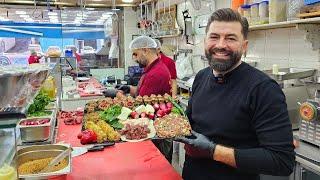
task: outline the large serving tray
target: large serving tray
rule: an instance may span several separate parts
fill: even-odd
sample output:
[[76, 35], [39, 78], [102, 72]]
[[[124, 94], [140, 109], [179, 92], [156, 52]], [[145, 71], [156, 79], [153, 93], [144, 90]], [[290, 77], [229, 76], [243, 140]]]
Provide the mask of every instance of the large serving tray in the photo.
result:
[[[25, 147], [22, 148], [18, 150], [17, 155], [17, 166], [18, 166], [25, 162], [36, 159], [40, 159], [44, 158], [55, 157], [66, 149], [71, 148], [70, 145], [66, 144], [53, 144], [51, 145], [36, 145]], [[24, 175], [19, 175], [19, 178], [36, 180], [53, 178], [59, 176], [70, 173], [72, 168], [71, 151], [67, 157], [68, 166], [58, 171], [47, 173], [36, 174]]]

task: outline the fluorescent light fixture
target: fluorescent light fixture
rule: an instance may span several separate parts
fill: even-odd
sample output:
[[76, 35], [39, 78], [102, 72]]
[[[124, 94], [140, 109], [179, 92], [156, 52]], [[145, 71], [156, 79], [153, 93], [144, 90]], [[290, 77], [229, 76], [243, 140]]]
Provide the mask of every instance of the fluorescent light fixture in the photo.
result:
[[113, 11], [120, 11], [120, 9], [116, 8], [112, 8]]
[[132, 3], [134, 1], [132, 0], [122, 0], [122, 2], [127, 3]]
[[58, 19], [58, 16], [53, 15], [48, 17], [51, 19]]
[[23, 14], [18, 16], [21, 16], [19, 17], [25, 18], [29, 18], [29, 15]]
[[28, 14], [24, 11], [18, 11], [20, 10], [16, 11], [16, 14], [23, 15], [24, 14]]
[[31, 18], [26, 18], [25, 20], [28, 22], [33, 22], [35, 21]]
[[51, 16], [56, 15], [54, 16], [58, 15], [57, 12], [48, 12], [48, 15]]
[[103, 20], [108, 19], [110, 18], [110, 16], [106, 17], [105, 15], [105, 17], [103, 16], [99, 19], [105, 19]]

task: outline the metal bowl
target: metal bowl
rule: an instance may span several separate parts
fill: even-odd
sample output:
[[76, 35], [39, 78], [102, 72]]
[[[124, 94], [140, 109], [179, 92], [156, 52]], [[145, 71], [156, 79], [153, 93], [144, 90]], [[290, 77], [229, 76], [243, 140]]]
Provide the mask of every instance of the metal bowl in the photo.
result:
[[[46, 158], [55, 157], [65, 150], [71, 147], [68, 145], [61, 144], [61, 145], [55, 144], [57, 145], [39, 145], [26, 147], [17, 151], [17, 166], [18, 168], [21, 164], [31, 160]], [[65, 168], [58, 171], [47, 173], [34, 174], [26, 175], [19, 175], [19, 178], [28, 179], [47, 179], [52, 178], [66, 174], [69, 174], [71, 171], [71, 152], [67, 157], [67, 161], [68, 165]]]

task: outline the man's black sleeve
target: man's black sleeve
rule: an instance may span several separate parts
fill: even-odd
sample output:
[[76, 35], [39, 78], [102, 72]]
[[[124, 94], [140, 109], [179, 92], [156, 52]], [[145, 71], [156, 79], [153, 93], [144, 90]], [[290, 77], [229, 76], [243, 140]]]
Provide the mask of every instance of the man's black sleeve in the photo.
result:
[[291, 123], [289, 119], [285, 97], [279, 85], [274, 80], [268, 80], [259, 84], [252, 90], [248, 99], [248, 103], [250, 104], [250, 108], [252, 119], [252, 128], [254, 128], [259, 142], [259, 147], [248, 149], [235, 149], [235, 158], [237, 167], [239, 170], [252, 173], [285, 176], [289, 175], [292, 173], [295, 162], [295, 156]]

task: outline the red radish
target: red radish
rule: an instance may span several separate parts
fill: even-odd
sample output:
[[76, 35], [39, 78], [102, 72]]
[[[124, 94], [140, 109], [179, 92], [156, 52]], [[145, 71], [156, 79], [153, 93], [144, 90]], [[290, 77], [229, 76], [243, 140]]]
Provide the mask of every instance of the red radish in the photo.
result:
[[172, 109], [173, 105], [171, 102], [168, 102], [166, 105], [167, 108]]
[[165, 103], [161, 103], [160, 106], [160, 110], [165, 110], [167, 108]]
[[171, 109], [169, 108], [168, 108], [164, 110], [165, 114], [170, 114], [171, 113]]
[[141, 118], [143, 118], [147, 117], [147, 114], [144, 112], [143, 111], [140, 115]]
[[165, 112], [164, 111], [160, 109], [161, 110], [158, 110], [156, 114], [158, 118], [159, 117], [163, 117], [165, 114]]
[[137, 115], [139, 118], [139, 114], [137, 112], [133, 111], [134, 112], [131, 112], [130, 116], [132, 117], [130, 118], [137, 119]]
[[158, 109], [160, 108], [158, 103], [155, 103], [153, 106], [153, 107], [155, 110], [156, 111], [160, 110]]
[[148, 114], [148, 118], [150, 119], [154, 119], [155, 117], [155, 115], [153, 114]]

